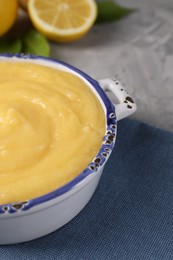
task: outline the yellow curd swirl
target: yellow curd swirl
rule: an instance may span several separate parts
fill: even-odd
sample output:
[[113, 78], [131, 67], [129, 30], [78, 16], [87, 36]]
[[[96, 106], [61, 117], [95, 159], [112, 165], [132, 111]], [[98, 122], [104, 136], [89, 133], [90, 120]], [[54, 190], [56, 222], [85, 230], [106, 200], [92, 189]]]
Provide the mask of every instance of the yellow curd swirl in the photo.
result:
[[99, 102], [93, 93], [80, 78], [70, 73], [40, 65], [28, 62], [2, 62], [0, 64], [0, 169], [0, 204], [24, 201], [47, 193], [65, 184], [81, 173], [95, 157], [101, 145], [105, 131], [105, 118], [103, 110]]

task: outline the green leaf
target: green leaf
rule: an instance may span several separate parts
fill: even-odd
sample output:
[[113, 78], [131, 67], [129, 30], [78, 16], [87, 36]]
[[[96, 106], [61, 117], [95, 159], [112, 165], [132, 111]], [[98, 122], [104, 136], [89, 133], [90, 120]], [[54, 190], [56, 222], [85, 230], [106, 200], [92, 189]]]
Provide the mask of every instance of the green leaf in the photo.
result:
[[98, 12], [98, 14], [97, 18], [96, 23], [100, 23], [116, 21], [119, 20], [133, 12], [137, 10], [136, 9], [128, 8], [121, 6], [113, 1], [109, 0], [102, 0], [97, 2]]
[[21, 52], [22, 48], [22, 44], [20, 38], [16, 37], [9, 36], [7, 37], [0, 38], [0, 53], [17, 53]]
[[47, 40], [42, 34], [38, 32], [33, 30], [29, 30], [26, 34], [23, 35], [22, 40], [23, 45], [22, 52], [27, 54], [31, 54], [43, 56], [49, 56], [50, 54], [50, 46]]

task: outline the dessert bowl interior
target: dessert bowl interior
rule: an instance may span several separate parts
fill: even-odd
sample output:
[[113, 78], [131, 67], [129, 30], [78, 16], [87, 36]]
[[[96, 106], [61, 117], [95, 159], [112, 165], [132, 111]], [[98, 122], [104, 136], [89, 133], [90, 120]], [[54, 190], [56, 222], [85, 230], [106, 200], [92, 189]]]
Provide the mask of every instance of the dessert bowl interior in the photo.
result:
[[8, 204], [0, 205], [0, 216], [5, 213], [6, 216], [10, 214], [25, 212], [34, 207], [40, 208], [47, 202], [62, 197], [62, 195], [66, 194], [70, 191], [86, 182], [87, 184], [87, 178], [90, 179], [91, 175], [95, 174], [102, 169], [109, 157], [111, 153], [115, 143], [116, 133], [116, 118], [115, 107], [105, 93], [105, 91], [100, 87], [99, 83], [83, 72], [76, 68], [72, 66], [56, 60], [30, 55], [17, 54], [17, 55], [6, 54], [4, 55], [0, 55], [0, 61], [16, 62], [31, 62], [37, 64], [39, 64], [60, 70], [62, 70], [73, 74], [80, 78], [92, 91], [95, 95], [99, 101], [103, 109], [105, 115], [106, 127], [106, 131], [100, 149], [96, 155], [87, 167], [76, 177], [71, 181], [59, 188], [41, 196], [25, 201], [19, 202], [15, 202]]

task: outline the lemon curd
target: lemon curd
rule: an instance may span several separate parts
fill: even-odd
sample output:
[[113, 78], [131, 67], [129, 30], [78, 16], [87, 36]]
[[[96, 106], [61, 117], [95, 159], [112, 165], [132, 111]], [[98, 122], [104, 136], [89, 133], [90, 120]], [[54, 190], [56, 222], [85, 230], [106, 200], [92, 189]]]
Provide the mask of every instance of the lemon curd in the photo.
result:
[[95, 157], [101, 145], [105, 131], [105, 119], [104, 112], [98, 100], [93, 93], [80, 78], [70, 73], [60, 70], [28, 62], [6, 62], [2, 61], [0, 64], [0, 204], [24, 201], [47, 193], [65, 184], [81, 173]]

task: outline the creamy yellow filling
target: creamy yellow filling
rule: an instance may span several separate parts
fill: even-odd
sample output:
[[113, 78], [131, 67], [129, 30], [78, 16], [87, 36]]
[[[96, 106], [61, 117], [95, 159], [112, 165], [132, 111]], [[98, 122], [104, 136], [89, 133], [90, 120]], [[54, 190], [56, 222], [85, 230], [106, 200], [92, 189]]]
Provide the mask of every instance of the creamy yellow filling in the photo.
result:
[[65, 184], [81, 173], [95, 157], [101, 145], [105, 131], [105, 118], [103, 110], [99, 102], [93, 93], [80, 78], [70, 73], [40, 65], [26, 62], [0, 62], [0, 204], [23, 201], [29, 199], [45, 194]]

